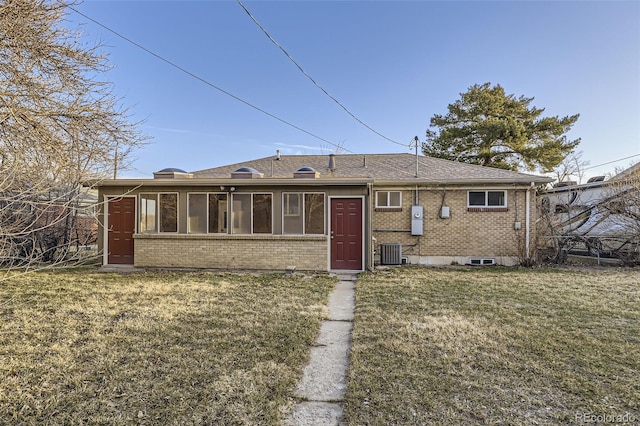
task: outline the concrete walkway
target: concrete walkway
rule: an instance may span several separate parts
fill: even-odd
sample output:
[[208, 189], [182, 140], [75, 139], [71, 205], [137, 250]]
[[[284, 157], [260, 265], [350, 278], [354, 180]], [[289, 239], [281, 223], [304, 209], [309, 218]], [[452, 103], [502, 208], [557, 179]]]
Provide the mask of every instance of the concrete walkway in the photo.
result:
[[344, 409], [343, 400], [345, 394], [348, 368], [352, 325], [355, 305], [354, 294], [356, 277], [349, 275], [339, 275], [340, 281], [330, 295], [328, 307], [329, 313], [327, 320], [323, 321], [317, 341], [311, 349], [309, 364], [305, 368], [303, 375], [294, 395], [301, 400], [295, 405], [290, 416], [287, 420], [287, 425], [307, 426], [316, 425], [328, 426], [341, 424]]

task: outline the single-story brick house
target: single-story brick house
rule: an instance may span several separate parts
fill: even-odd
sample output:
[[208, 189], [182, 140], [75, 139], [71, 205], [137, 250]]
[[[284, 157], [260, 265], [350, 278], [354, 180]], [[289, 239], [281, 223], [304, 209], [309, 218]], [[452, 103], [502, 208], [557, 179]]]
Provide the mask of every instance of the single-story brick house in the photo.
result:
[[544, 177], [408, 154], [278, 155], [189, 173], [176, 169], [164, 169], [149, 179], [121, 179], [104, 181], [98, 186], [103, 207], [100, 213], [102, 228], [99, 239], [104, 265], [131, 264], [141, 267], [162, 267], [279, 270], [294, 267], [298, 270], [334, 271], [344, 270], [359, 271], [371, 268], [376, 264], [488, 264], [513, 265], [532, 256], [536, 217], [535, 186], [552, 180]]

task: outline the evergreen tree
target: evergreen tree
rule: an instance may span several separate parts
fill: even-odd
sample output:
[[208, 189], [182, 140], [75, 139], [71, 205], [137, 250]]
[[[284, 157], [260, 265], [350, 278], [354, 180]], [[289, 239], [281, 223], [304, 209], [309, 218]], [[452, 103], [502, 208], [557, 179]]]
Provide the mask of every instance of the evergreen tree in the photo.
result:
[[448, 105], [448, 113], [444, 115], [434, 115], [430, 121], [430, 128], [426, 133], [426, 141], [423, 145], [424, 155], [468, 163], [517, 171], [535, 171], [548, 172], [561, 163], [575, 148], [581, 139], [569, 140], [566, 135], [578, 118], [579, 114], [563, 117], [540, 117], [544, 110], [531, 105], [533, 99], [522, 96], [506, 95], [502, 86], [486, 83], [472, 86], [453, 104]]

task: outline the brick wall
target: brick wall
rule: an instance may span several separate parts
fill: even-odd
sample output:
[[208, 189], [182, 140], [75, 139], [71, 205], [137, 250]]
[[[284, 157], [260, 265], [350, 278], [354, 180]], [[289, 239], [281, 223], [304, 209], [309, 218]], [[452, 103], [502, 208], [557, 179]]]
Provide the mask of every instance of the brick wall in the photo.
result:
[[315, 271], [327, 271], [328, 242], [326, 236], [259, 235], [220, 235], [210, 234], [206, 235], [166, 234], [135, 234], [134, 239], [134, 255], [135, 267], [165, 267], [266, 270], [283, 270], [289, 266], [295, 266], [296, 270]]
[[[447, 189], [445, 193], [440, 190], [420, 190], [418, 203], [424, 207], [424, 224], [422, 236], [411, 236], [411, 207], [414, 203], [415, 191], [402, 191], [402, 211], [377, 211], [373, 213], [372, 222], [373, 233], [377, 252], [381, 243], [402, 243], [403, 257], [409, 256], [432, 257], [471, 257], [516, 258], [522, 256], [525, 236], [525, 211], [526, 189], [507, 189], [507, 209], [480, 211], [471, 211], [467, 207], [467, 189]], [[530, 215], [531, 231], [533, 235], [535, 219], [535, 197], [532, 193]], [[439, 217], [441, 205], [450, 207], [450, 217], [446, 220]], [[520, 222], [520, 230], [515, 229], [515, 222]], [[499, 263], [513, 263], [505, 261]]]

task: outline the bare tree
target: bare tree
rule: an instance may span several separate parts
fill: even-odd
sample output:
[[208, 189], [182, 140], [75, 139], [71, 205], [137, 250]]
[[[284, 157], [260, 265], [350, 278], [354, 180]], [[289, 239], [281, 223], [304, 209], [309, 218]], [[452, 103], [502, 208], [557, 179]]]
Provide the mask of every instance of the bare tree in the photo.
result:
[[617, 177], [590, 187], [575, 188], [569, 187], [560, 193], [552, 194], [542, 194], [540, 206], [540, 219], [538, 223], [538, 232], [542, 237], [541, 252], [547, 254], [547, 260], [562, 262], [567, 254], [578, 254], [600, 258], [611, 258], [618, 259], [628, 265], [640, 265], [640, 175], [636, 172]]
[[553, 169], [553, 177], [555, 177], [557, 182], [563, 182], [574, 178], [578, 184], [583, 183], [586, 167], [588, 166], [590, 162], [582, 159], [583, 151], [571, 151], [558, 166]]
[[615, 244], [611, 244], [615, 257], [621, 259], [625, 264], [632, 265], [640, 265], [640, 175], [637, 171], [613, 180], [609, 193], [608, 202], [603, 205], [604, 212], [610, 219], [612, 228], [616, 231]]
[[91, 183], [110, 175], [116, 162], [123, 163], [132, 150], [144, 143], [146, 138], [138, 130], [139, 123], [130, 122], [128, 112], [113, 95], [111, 84], [100, 79], [110, 67], [100, 45], [89, 45], [83, 42], [80, 34], [64, 26], [65, 12], [70, 4], [65, 0], [6, 0], [0, 4], [0, 256], [7, 267], [19, 264], [32, 265], [39, 262], [59, 263], [68, 258], [70, 247], [88, 239], [89, 232], [80, 232], [78, 220]]

